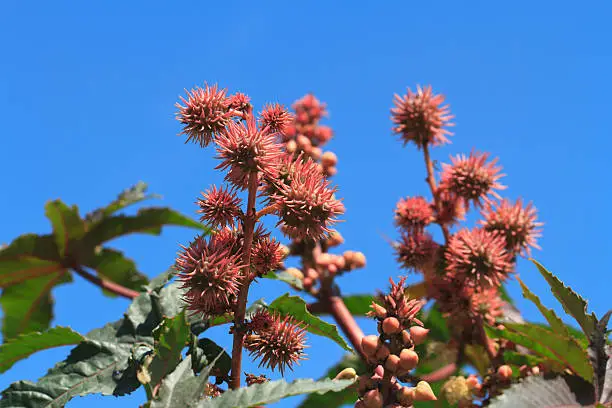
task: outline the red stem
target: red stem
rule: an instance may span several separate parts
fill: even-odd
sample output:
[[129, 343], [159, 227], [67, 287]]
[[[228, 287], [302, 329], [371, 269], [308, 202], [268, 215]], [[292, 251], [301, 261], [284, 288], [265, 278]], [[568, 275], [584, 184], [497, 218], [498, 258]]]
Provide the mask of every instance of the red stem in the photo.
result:
[[[433, 163], [430, 156], [429, 149], [428, 145], [426, 143], [423, 147], [424, 158], [427, 172], [427, 176], [426, 180], [429, 186], [434, 200], [434, 204], [439, 212], [441, 209], [441, 205], [439, 201], [439, 191], [436, 184], [434, 173]], [[446, 224], [439, 223], [443, 233], [446, 243], [448, 243], [450, 236], [449, 230]]]
[[238, 296], [236, 308], [234, 315], [234, 335], [233, 340], [230, 385], [231, 389], [236, 389], [240, 388], [242, 371], [241, 366], [244, 337], [243, 325], [245, 319], [249, 288], [251, 281], [250, 270], [251, 250], [253, 239], [254, 228], [256, 220], [256, 199], [258, 183], [258, 177], [257, 172], [252, 172], [249, 176], [247, 210], [244, 225], [244, 238], [243, 253], [244, 275], [241, 288]]
[[79, 275], [93, 284], [111, 292], [115, 294], [129, 299], [133, 299], [139, 296], [140, 293], [131, 289], [125, 287], [121, 285], [104, 279], [94, 275], [79, 266], [76, 266], [71, 268]]
[[364, 336], [363, 332], [344, 303], [342, 298], [338, 296], [329, 296], [323, 295], [321, 301], [326, 307], [326, 308], [334, 318], [343, 332], [347, 337], [355, 350], [365, 361], [366, 357], [361, 348], [361, 341]]
[[457, 369], [457, 365], [455, 363], [451, 363], [444, 366], [439, 369], [428, 374], [424, 375], [420, 378], [422, 381], [433, 382], [444, 380], [451, 376], [455, 373]]

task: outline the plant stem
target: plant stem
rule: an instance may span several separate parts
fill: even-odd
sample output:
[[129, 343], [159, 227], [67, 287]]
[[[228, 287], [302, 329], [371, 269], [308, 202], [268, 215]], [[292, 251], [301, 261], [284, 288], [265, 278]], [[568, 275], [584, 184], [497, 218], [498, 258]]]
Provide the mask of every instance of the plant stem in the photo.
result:
[[262, 217], [263, 216], [271, 214], [276, 210], [276, 206], [272, 204], [262, 209], [256, 213], [256, 218], [258, 219]]
[[[435, 180], [433, 163], [430, 156], [429, 147], [426, 143], [423, 147], [424, 158], [426, 167], [427, 176], [426, 180], [430, 188], [432, 194], [435, 207], [440, 211], [441, 209], [441, 205], [439, 201], [439, 192]], [[447, 225], [438, 222], [442, 230], [446, 243], [448, 243], [450, 236], [449, 230]]]
[[364, 336], [363, 332], [346, 306], [343, 300], [340, 296], [326, 296], [324, 293], [321, 300], [326, 306], [326, 308], [334, 318], [343, 332], [347, 337], [355, 350], [362, 358], [365, 362], [366, 357], [361, 348], [361, 341]]
[[122, 296], [129, 299], [133, 299], [139, 296], [140, 293], [131, 289], [125, 287], [121, 285], [104, 279], [94, 275], [84, 269], [80, 266], [73, 266], [72, 269], [79, 275], [93, 284], [111, 292], [117, 295]]
[[495, 345], [494, 341], [489, 338], [484, 328], [484, 322], [481, 318], [476, 322], [478, 331], [480, 336], [480, 340], [482, 345], [485, 349], [493, 367], [496, 365], [498, 358], [498, 354]]
[[451, 363], [444, 366], [439, 369], [427, 374], [422, 376], [419, 380], [430, 382], [435, 382], [443, 380], [448, 378], [455, 373], [457, 369], [457, 365], [455, 363]]
[[258, 182], [258, 175], [256, 171], [249, 174], [247, 210], [244, 225], [244, 235], [243, 254], [244, 274], [241, 288], [238, 296], [236, 308], [234, 315], [234, 335], [233, 340], [230, 385], [231, 389], [236, 389], [240, 388], [241, 380], [241, 364], [244, 341], [244, 333], [243, 326], [245, 318], [249, 288], [251, 281], [251, 270], [250, 266], [251, 254], [251, 250], [256, 219], [256, 201]]

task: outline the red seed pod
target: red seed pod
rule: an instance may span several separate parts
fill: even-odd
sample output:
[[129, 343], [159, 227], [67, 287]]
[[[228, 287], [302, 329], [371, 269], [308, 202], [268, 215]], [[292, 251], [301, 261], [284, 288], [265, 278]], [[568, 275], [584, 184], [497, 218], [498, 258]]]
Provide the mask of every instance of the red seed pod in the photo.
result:
[[309, 152], [312, 147], [310, 139], [303, 135], [298, 135], [296, 139], [298, 147], [302, 149], [303, 150]]
[[311, 279], [314, 280], [318, 279], [319, 275], [319, 274], [316, 270], [312, 268], [308, 268], [306, 272], [306, 277]]
[[387, 315], [387, 311], [385, 308], [378, 304], [374, 302], [372, 302], [371, 307], [372, 311], [376, 317], [380, 319], [384, 319]]
[[309, 278], [310, 277], [305, 277], [303, 280], [303, 285], [305, 289], [309, 290], [313, 285], [313, 279]]
[[382, 329], [384, 333], [388, 335], [392, 335], [398, 333], [402, 330], [402, 327], [398, 319], [394, 317], [387, 317], [382, 323]]
[[321, 148], [317, 147], [312, 147], [311, 152], [310, 150], [310, 155], [313, 159], [314, 160], [319, 160], [321, 157], [322, 152]]
[[337, 266], [334, 264], [330, 264], [326, 266], [328, 267], [327, 268], [328, 272], [332, 275], [336, 274], [338, 270]]

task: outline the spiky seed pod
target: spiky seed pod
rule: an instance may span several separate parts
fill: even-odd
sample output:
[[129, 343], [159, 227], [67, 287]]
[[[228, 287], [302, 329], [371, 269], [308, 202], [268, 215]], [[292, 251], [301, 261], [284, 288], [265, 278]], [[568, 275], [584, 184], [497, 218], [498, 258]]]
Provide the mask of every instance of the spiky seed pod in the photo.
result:
[[290, 315], [283, 318], [279, 316], [273, 316], [273, 322], [267, 330], [261, 330], [254, 334], [247, 335], [245, 338], [245, 348], [249, 351], [251, 356], [255, 358], [261, 359], [259, 366], [265, 366], [273, 370], [278, 369], [283, 376], [286, 368], [292, 369], [294, 364], [299, 363], [299, 360], [305, 359], [304, 348], [305, 350], [305, 329], [299, 327]]
[[446, 273], [456, 279], [465, 281], [467, 285], [479, 289], [499, 286], [507, 277], [512, 268], [512, 258], [505, 248], [504, 238], [492, 233], [477, 228], [472, 230], [464, 229], [451, 237], [445, 254], [446, 262]]
[[441, 224], [453, 225], [464, 219], [466, 211], [462, 200], [454, 192], [441, 188], [438, 191], [438, 206], [434, 207], [436, 221]]
[[242, 266], [239, 254], [232, 253], [232, 248], [217, 242], [214, 237], [208, 241], [202, 236], [198, 236], [188, 247], [182, 246], [183, 250], [178, 255], [176, 262], [176, 267], [178, 271], [178, 278], [182, 283], [182, 288], [187, 289], [184, 298], [190, 310], [208, 315], [218, 315], [230, 310], [239, 292]]
[[248, 331], [256, 333], [264, 332], [270, 330], [271, 326], [276, 323], [273, 317], [266, 309], [261, 309], [251, 316], [250, 321], [246, 326]]
[[299, 157], [290, 167], [286, 180], [288, 184], [283, 183], [277, 186], [279, 191], [272, 196], [275, 203], [280, 220], [278, 224], [284, 226], [283, 231], [292, 238], [299, 239], [318, 239], [331, 231], [330, 226], [337, 222], [336, 217], [344, 212], [344, 206], [335, 196], [336, 189], [331, 187], [329, 182], [323, 176], [316, 163], [309, 159], [304, 161]]
[[459, 155], [455, 157], [451, 157], [451, 164], [442, 163], [442, 172], [440, 185], [442, 189], [450, 191], [460, 197], [463, 201], [466, 208], [472, 203], [478, 207], [482, 206], [482, 201], [488, 201], [487, 195], [500, 199], [500, 197], [496, 190], [502, 190], [506, 188], [497, 181], [505, 175], [500, 173], [501, 167], [496, 165], [497, 159], [487, 162], [489, 154], [485, 153], [472, 152], [469, 156]]
[[394, 221], [397, 226], [408, 231], [422, 231], [424, 227], [430, 224], [434, 218], [434, 213], [431, 204], [422, 197], [418, 196], [416, 197], [409, 197], [401, 199], [396, 205]]
[[397, 260], [403, 268], [415, 271], [422, 271], [424, 267], [434, 262], [439, 246], [430, 235], [424, 232], [413, 232], [411, 233], [403, 233], [399, 242], [394, 245]]
[[190, 91], [187, 91], [187, 98], [181, 97], [182, 104], [176, 103], [177, 110], [176, 119], [184, 125], [181, 134], [187, 135], [186, 142], [193, 141], [203, 147], [207, 146], [212, 140], [215, 134], [222, 132], [226, 125], [230, 122], [231, 116], [228, 111], [228, 101], [226, 97], [226, 90], [219, 90], [217, 85], [210, 86], [206, 83], [204, 88], [197, 87]]
[[484, 321], [491, 325], [493, 325], [503, 314], [503, 307], [505, 304], [501, 297], [497, 287], [493, 287], [485, 289], [476, 292], [471, 296], [469, 304], [469, 311], [472, 316], [476, 317], [480, 316]]
[[246, 125], [242, 122], [229, 122], [224, 131], [217, 136], [217, 158], [222, 161], [215, 169], [228, 170], [226, 180], [236, 186], [243, 189], [247, 187], [249, 175], [254, 172], [260, 172], [264, 175], [271, 178], [276, 177], [278, 164], [281, 155], [280, 144], [279, 145], [273, 132], [259, 130], [253, 121], [247, 120]]
[[197, 203], [200, 208], [197, 212], [201, 214], [201, 221], [209, 225], [214, 228], [230, 226], [233, 227], [237, 218], [242, 214], [241, 207], [242, 202], [233, 189], [228, 189], [223, 187], [219, 188], [213, 185], [212, 187], [202, 194], [202, 197], [198, 199]]
[[413, 142], [420, 149], [426, 145], [439, 146], [450, 142], [447, 137], [453, 134], [446, 128], [454, 125], [450, 122], [453, 117], [450, 113], [449, 105], [442, 105], [445, 98], [442, 94], [434, 95], [431, 86], [426, 86], [422, 88], [417, 85], [417, 92], [413, 93], [408, 87], [406, 94], [402, 96], [394, 95], [394, 103], [395, 107], [391, 109], [392, 116], [392, 120], [394, 124], [393, 131], [401, 136], [402, 140], [406, 143]]
[[261, 129], [268, 129], [274, 133], [282, 133], [290, 124], [294, 119], [292, 114], [286, 110], [286, 108], [278, 104], [266, 105], [260, 115]]
[[238, 92], [229, 97], [227, 102], [228, 108], [242, 113], [249, 111], [251, 109], [250, 98], [246, 95], [242, 93]]
[[282, 267], [282, 262], [285, 255], [280, 243], [274, 239], [267, 237], [265, 237], [256, 242], [252, 250], [251, 264], [254, 266], [257, 275], [262, 276], [271, 271], [275, 271]]
[[482, 214], [484, 219], [479, 221], [485, 230], [502, 235], [506, 242], [506, 249], [513, 254], [530, 255], [530, 247], [540, 249], [535, 240], [542, 235], [540, 227], [544, 224], [537, 221], [537, 212], [535, 207], [530, 203], [524, 206], [522, 200], [517, 200], [513, 205], [509, 200], [505, 199], [498, 204], [486, 206]]

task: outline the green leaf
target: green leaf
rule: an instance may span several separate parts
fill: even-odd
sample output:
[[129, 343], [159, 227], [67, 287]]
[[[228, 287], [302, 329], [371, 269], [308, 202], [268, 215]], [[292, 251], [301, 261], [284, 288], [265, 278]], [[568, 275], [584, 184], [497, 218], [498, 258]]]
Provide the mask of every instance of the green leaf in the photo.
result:
[[52, 307], [54, 302], [50, 291], [57, 285], [72, 281], [71, 275], [62, 270], [52, 275], [48, 275], [25, 281], [19, 284], [4, 288], [0, 297], [0, 305], [3, 311], [2, 333], [4, 341], [14, 338], [20, 334], [47, 330], [53, 317]]
[[80, 344], [72, 350], [67, 359], [59, 363], [37, 382], [21, 381], [14, 383], [7, 389], [2, 392], [0, 407], [14, 407], [37, 408], [42, 407], [61, 408], [73, 397], [96, 393], [107, 395], [122, 395], [131, 392], [140, 386], [137, 376], [139, 365], [148, 350], [152, 350], [154, 343], [152, 332], [161, 322], [163, 316], [172, 317], [178, 315], [176, 304], [167, 299], [177, 294], [171, 289], [165, 287], [150, 293], [144, 293], [134, 300], [125, 314], [124, 319], [88, 333]]
[[561, 364], [589, 382], [593, 381], [593, 370], [590, 364], [585, 350], [580, 346], [576, 340], [570, 337], [563, 337], [554, 332], [533, 324], [519, 324], [505, 323], [505, 330], [500, 330], [489, 327], [485, 327], [491, 337], [504, 338], [527, 348], [536, 354]]
[[491, 365], [491, 362], [483, 346], [475, 344], [468, 344], [464, 346], [464, 351], [465, 355], [474, 367], [479, 373], [483, 377], [486, 375], [488, 370]]
[[55, 273], [64, 270], [54, 238], [50, 235], [45, 235], [41, 236], [33, 234], [27, 234], [21, 236], [16, 239], [8, 246], [0, 250], [0, 288], [5, 288], [12, 285], [18, 284], [27, 280], [41, 277]]
[[45, 213], [47, 217], [51, 222], [55, 239], [60, 256], [63, 256], [67, 253], [74, 253], [76, 249], [68, 247], [84, 236], [85, 230], [84, 221], [80, 218], [77, 206], [69, 207], [60, 200], [47, 202], [45, 206]]
[[405, 289], [405, 295], [410, 299], [419, 299], [427, 296], [427, 288], [425, 283], [424, 281], [413, 285], [409, 286]]
[[150, 366], [151, 381], [153, 386], [157, 386], [166, 375], [174, 370], [182, 358], [182, 352], [187, 344], [191, 334], [185, 317], [185, 313], [183, 312], [176, 316], [169, 318], [165, 318], [159, 326], [153, 330], [153, 334], [155, 345], [155, 356]]
[[[143, 286], [148, 283], [148, 279], [145, 275], [138, 271], [133, 260], [126, 257], [122, 252], [107, 248], [97, 247], [93, 254], [83, 264], [95, 270], [101, 278], [117, 283], [125, 287], [136, 290], [141, 290]], [[104, 293], [110, 296], [116, 296], [105, 290]]]
[[44, 332], [33, 332], [21, 335], [8, 341], [0, 346], [0, 373], [7, 371], [15, 362], [22, 360], [39, 351], [62, 346], [78, 344], [84, 337], [80, 334], [67, 327], [58, 326], [50, 329]]
[[305, 301], [301, 298], [297, 296], [291, 296], [287, 293], [276, 299], [269, 305], [269, 309], [282, 315], [292, 315], [308, 332], [318, 335], [326, 337], [334, 341], [348, 351], [353, 351], [339, 334], [336, 326], [328, 323], [308, 312]]
[[593, 406], [592, 395], [589, 399], [590, 389], [590, 384], [581, 382], [577, 379], [570, 377], [558, 377], [551, 379], [546, 379], [541, 376], [529, 376], [517, 384], [512, 385], [510, 388], [505, 390], [501, 395], [494, 398], [489, 406], [491, 408], [556, 408], [560, 407], [569, 408], [577, 408], [585, 406]]
[[553, 310], [545, 307], [541, 302], [538, 296], [532, 293], [524, 283], [517, 276], [516, 280], [517, 279], [522, 289], [523, 297], [529, 300], [536, 305], [539, 310], [545, 318], [549, 324], [552, 330], [558, 334], [564, 337], [570, 337], [570, 334], [566, 326], [561, 319], [557, 316]]
[[148, 185], [140, 180], [137, 184], [121, 192], [116, 199], [106, 206], [96, 210], [86, 216], [87, 223], [94, 223], [98, 222], [103, 218], [110, 216], [118, 211], [131, 205], [148, 199], [161, 198], [161, 196], [154, 194], [145, 195]]
[[301, 379], [288, 383], [284, 380], [267, 382], [262, 384], [257, 384], [244, 388], [225, 392], [219, 397], [202, 401], [196, 406], [199, 408], [226, 408], [230, 407], [235, 408], [241, 408], [273, 403], [285, 398], [297, 395], [315, 393], [313, 392], [323, 393], [331, 391], [338, 392], [354, 384], [354, 380], [335, 380], [327, 379], [320, 381], [316, 381], [309, 379]]
[[370, 307], [375, 298], [370, 295], [364, 294], [362, 295], [353, 295], [343, 296], [343, 300], [347, 308], [353, 316], [364, 316], [371, 311]]
[[[315, 393], [311, 394], [300, 404], [299, 408], [338, 408], [347, 404], [354, 404], [358, 397], [355, 387], [348, 387], [340, 391], [332, 393], [319, 394]], [[346, 354], [340, 362], [331, 367], [326, 374], [321, 380], [328, 378], [335, 378], [336, 375], [346, 368], [353, 368], [358, 374], [367, 372], [367, 368], [359, 356], [352, 354]]]
[[212, 375], [226, 377], [231, 369], [231, 358], [227, 352], [213, 341], [207, 338], [199, 338], [190, 351], [192, 359], [192, 366], [195, 372], [199, 373], [203, 368], [209, 365], [211, 361], [215, 360], [214, 368], [212, 371]]
[[203, 395], [209, 376], [209, 371], [216, 361], [212, 361], [210, 365], [204, 369], [200, 376], [195, 376], [191, 368], [192, 363], [191, 356], [187, 356], [187, 358], [180, 362], [176, 369], [171, 373], [162, 381], [157, 397], [150, 402], [150, 408], [179, 408], [192, 407], [199, 402]]
[[425, 317], [423, 321], [425, 327], [430, 330], [428, 335], [428, 339], [432, 340], [436, 340], [442, 342], [448, 342], [451, 338], [449, 329], [448, 328], [447, 320], [440, 311], [438, 306], [434, 303], [430, 309], [426, 313]]
[[277, 272], [271, 271], [266, 274], [262, 276], [263, 278], [282, 281], [289, 284], [289, 285], [298, 290], [303, 290], [303, 283], [301, 280], [285, 271]]
[[542, 275], [548, 283], [554, 295], [562, 305], [566, 313], [570, 314], [578, 323], [588, 338], [591, 335], [595, 328], [596, 319], [594, 314], [588, 315], [586, 311], [587, 307], [587, 303], [584, 299], [562, 283], [559, 279], [546, 269], [539, 263], [532, 259], [532, 260]]
[[198, 222], [175, 211], [169, 208], [146, 208], [138, 211], [138, 213], [134, 216], [121, 215], [108, 217], [93, 225], [91, 229], [85, 234], [83, 247], [88, 248], [93, 248], [103, 243], [122, 236], [134, 233], [142, 233], [155, 235], [159, 235], [163, 226], [175, 225], [194, 228], [208, 232], [210, 230]]

